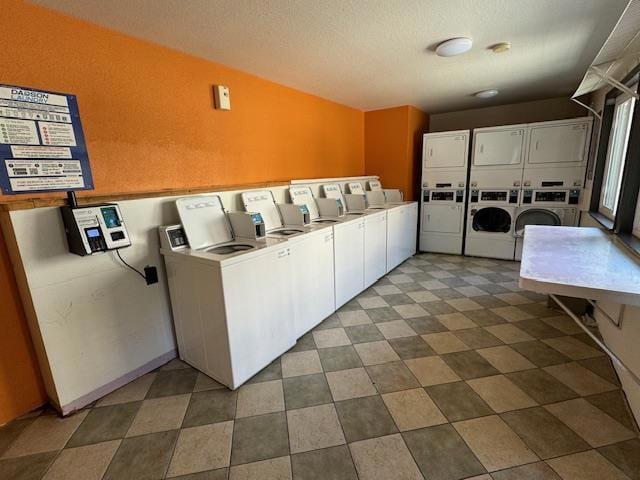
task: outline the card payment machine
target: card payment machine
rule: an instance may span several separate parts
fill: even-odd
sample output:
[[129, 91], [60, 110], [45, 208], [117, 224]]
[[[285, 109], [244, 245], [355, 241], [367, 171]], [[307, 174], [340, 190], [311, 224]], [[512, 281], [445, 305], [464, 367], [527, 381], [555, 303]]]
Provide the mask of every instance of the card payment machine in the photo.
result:
[[99, 204], [87, 206], [61, 206], [61, 212], [70, 252], [82, 256], [91, 255], [95, 253], [130, 246], [131, 242], [119, 209], [117, 204]]

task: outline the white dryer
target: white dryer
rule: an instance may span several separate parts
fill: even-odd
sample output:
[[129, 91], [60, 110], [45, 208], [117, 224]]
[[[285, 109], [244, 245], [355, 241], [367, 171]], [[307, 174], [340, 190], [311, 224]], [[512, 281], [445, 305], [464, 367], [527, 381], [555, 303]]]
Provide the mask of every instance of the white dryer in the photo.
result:
[[429, 133], [423, 135], [423, 147], [422, 162], [423, 180], [425, 176], [425, 171], [438, 169], [451, 170], [461, 169], [466, 171], [468, 163], [470, 130], [459, 130], [455, 131]]
[[522, 174], [526, 152], [528, 128], [526, 124], [495, 127], [491, 127], [475, 129], [473, 133], [472, 159], [470, 173], [470, 188], [486, 189], [495, 188], [520, 188], [522, 179]]
[[579, 221], [580, 189], [551, 190], [547, 189], [523, 189], [520, 205], [517, 210], [514, 229], [515, 245], [514, 260], [521, 260], [523, 243], [525, 232], [525, 226], [530, 225], [563, 226], [577, 226]]
[[519, 199], [520, 190], [507, 188], [477, 189], [470, 190], [464, 251], [465, 255], [513, 260], [514, 256], [515, 240], [514, 235], [515, 217]]

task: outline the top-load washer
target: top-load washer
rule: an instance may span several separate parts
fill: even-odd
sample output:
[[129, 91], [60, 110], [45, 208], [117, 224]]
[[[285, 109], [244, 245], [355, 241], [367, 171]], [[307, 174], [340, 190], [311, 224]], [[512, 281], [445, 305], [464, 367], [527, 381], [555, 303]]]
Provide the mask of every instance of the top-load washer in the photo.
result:
[[516, 213], [518, 206], [520, 189], [507, 188], [477, 189], [472, 188], [470, 191], [464, 251], [465, 255], [513, 260], [515, 245], [514, 230]]
[[514, 260], [521, 260], [524, 237], [527, 225], [566, 226], [577, 226], [579, 222], [579, 207], [581, 190], [577, 188], [571, 189], [523, 189], [520, 204], [517, 210], [514, 228], [515, 246]]
[[528, 135], [528, 125], [522, 124], [497, 127], [491, 127], [475, 129], [473, 133], [472, 159], [471, 163], [469, 184], [471, 189], [512, 188], [520, 188]]
[[181, 197], [175, 202], [183, 226], [160, 227], [161, 249], [166, 265], [176, 335], [181, 359], [230, 388], [235, 389], [261, 370], [296, 343], [291, 297], [290, 260], [290, 247], [287, 242], [272, 238], [262, 240], [235, 238], [219, 195]]

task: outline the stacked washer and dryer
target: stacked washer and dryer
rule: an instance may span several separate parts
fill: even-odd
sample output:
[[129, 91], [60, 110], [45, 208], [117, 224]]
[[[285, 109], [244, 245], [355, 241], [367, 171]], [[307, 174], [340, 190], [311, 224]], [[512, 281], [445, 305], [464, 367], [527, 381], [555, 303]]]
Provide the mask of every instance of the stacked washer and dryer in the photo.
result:
[[[463, 191], [467, 198], [464, 234], [458, 234], [455, 227], [459, 219], [459, 213], [453, 210], [436, 215], [434, 196], [445, 203], [451, 197], [440, 194], [438, 188], [448, 184], [439, 173], [446, 169], [434, 167], [433, 157], [437, 153], [436, 160], [460, 155], [461, 148], [450, 140], [446, 153], [438, 152], [437, 148], [432, 148], [434, 141], [464, 135], [464, 131], [446, 132], [425, 135], [423, 154], [423, 184], [420, 250], [432, 252], [461, 253], [454, 239], [465, 237], [461, 251], [470, 256], [520, 260], [525, 226], [530, 225], [576, 226], [579, 221], [579, 210], [586, 169], [592, 120], [590, 116], [565, 120], [482, 128], [473, 130], [468, 189]], [[450, 250], [442, 247], [447, 234], [451, 242]]]

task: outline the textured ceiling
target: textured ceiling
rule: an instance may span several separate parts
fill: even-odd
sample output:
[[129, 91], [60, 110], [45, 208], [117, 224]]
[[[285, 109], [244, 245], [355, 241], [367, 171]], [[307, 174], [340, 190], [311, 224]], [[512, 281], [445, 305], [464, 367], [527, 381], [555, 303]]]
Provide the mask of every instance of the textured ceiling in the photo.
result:
[[[229, 0], [33, 0], [32, 2], [144, 39], [239, 69], [326, 98], [364, 110], [410, 104], [432, 113], [567, 95], [574, 91], [627, 4], [627, 0]], [[458, 57], [440, 59], [431, 50], [437, 43], [455, 36], [471, 36], [474, 40], [474, 50]], [[474, 91], [498, 88], [501, 95], [490, 100], [481, 100], [470, 96]], [[487, 47], [501, 41], [512, 42], [512, 51], [494, 55]]]

